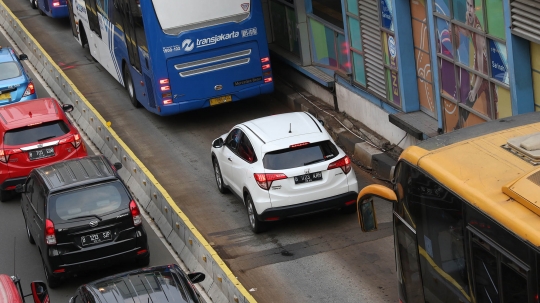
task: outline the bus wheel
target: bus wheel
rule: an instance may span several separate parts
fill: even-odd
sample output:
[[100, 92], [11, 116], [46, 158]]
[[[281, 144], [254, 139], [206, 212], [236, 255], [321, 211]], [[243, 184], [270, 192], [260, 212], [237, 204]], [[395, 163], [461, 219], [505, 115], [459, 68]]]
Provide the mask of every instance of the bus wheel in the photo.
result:
[[34, 10], [35, 9], [37, 8], [37, 4], [36, 1], [38, 0], [30, 0], [31, 6]]
[[136, 98], [135, 94], [133, 81], [129, 71], [129, 67], [125, 65], [124, 72], [124, 84], [129, 96], [130, 100], [130, 101], [135, 108], [137, 108], [141, 107], [141, 105]]
[[82, 48], [85, 48], [85, 45], [89, 44], [85, 33], [84, 28], [81, 23], [82, 22], [79, 22], [80, 26], [80, 39]]

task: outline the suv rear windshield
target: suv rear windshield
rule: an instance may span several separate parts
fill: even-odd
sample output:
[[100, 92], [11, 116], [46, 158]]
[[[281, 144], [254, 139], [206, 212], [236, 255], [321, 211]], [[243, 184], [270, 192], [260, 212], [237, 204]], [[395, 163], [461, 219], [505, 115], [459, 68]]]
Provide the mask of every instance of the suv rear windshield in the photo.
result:
[[0, 80], [4, 80], [13, 78], [17, 77], [21, 75], [21, 72], [16, 62], [4, 62], [4, 63], [0, 63]]
[[7, 131], [4, 136], [4, 145], [20, 145], [37, 142], [44, 140], [62, 136], [70, 132], [69, 127], [62, 120], [54, 121], [32, 126], [23, 127]]
[[331, 141], [323, 141], [321, 142], [313, 143], [297, 148], [289, 148], [266, 153], [263, 160], [263, 164], [266, 169], [279, 170], [299, 167], [319, 162], [322, 162], [336, 157], [339, 153], [337, 148]]
[[49, 204], [48, 208], [49, 218], [57, 222], [60, 220], [68, 220], [95, 215], [100, 216], [115, 212], [122, 209], [128, 210], [130, 199], [120, 181], [114, 181], [76, 189], [52, 195], [49, 199]]

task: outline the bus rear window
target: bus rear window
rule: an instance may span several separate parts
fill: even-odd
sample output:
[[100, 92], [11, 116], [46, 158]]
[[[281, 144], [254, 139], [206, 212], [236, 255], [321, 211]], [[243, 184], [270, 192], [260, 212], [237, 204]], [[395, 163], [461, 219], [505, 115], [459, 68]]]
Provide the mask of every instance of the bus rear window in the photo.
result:
[[[153, 0], [154, 9], [162, 29], [166, 34], [173, 35], [177, 35], [184, 31], [221, 24], [229, 22], [239, 22], [247, 18], [251, 10], [251, 0], [229, 0], [225, 1], [205, 0]], [[211, 37], [200, 37], [203, 38], [213, 38]]]
[[18, 66], [15, 62], [3, 62], [5, 63], [0, 63], [0, 80], [4, 80], [13, 78], [17, 77], [21, 75], [21, 72]]
[[266, 153], [263, 159], [263, 164], [266, 169], [277, 170], [288, 169], [308, 165], [314, 163], [326, 161], [336, 157], [339, 153], [336, 146], [331, 141], [323, 141], [321, 142], [314, 143], [298, 148], [289, 148]]

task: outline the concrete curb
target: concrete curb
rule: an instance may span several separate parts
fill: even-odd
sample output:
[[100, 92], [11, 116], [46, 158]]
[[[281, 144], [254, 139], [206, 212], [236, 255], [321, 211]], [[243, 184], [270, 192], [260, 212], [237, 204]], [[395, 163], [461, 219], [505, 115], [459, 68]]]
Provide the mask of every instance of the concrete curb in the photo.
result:
[[372, 131], [366, 128], [362, 123], [351, 118], [342, 113], [338, 112], [331, 106], [316, 97], [305, 91], [288, 83], [280, 82], [279, 80], [274, 83], [274, 95], [276, 99], [285, 103], [294, 111], [305, 111], [310, 113], [324, 122], [324, 126], [331, 135], [336, 143], [350, 156], [354, 163], [373, 173], [376, 177], [386, 180], [392, 180], [393, 168], [396, 165], [398, 157], [402, 150], [400, 147], [391, 145], [387, 140], [379, 136]]

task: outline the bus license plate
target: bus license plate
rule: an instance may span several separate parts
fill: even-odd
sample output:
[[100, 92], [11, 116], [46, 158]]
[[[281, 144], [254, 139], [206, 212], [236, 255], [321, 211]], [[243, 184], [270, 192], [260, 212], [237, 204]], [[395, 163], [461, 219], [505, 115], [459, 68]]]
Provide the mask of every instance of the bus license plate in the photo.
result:
[[232, 101], [232, 96], [230, 95], [226, 95], [228, 96], [217, 97], [219, 98], [214, 98], [210, 99], [210, 105], [213, 106], [221, 104]]
[[81, 244], [84, 246], [96, 244], [109, 241], [112, 239], [111, 232], [109, 231], [105, 231], [85, 236], [81, 236]]
[[306, 183], [315, 181], [322, 180], [322, 173], [320, 172], [314, 172], [316, 173], [312, 173], [298, 176], [294, 176], [295, 184]]
[[46, 148], [45, 148], [29, 151], [29, 158], [30, 160], [34, 160], [44, 158], [51, 157], [55, 155], [54, 148], [52, 147], [48, 147]]
[[5, 99], [10, 100], [11, 98], [11, 93], [3, 93], [5, 94], [0, 94], [0, 100], [7, 100]]

